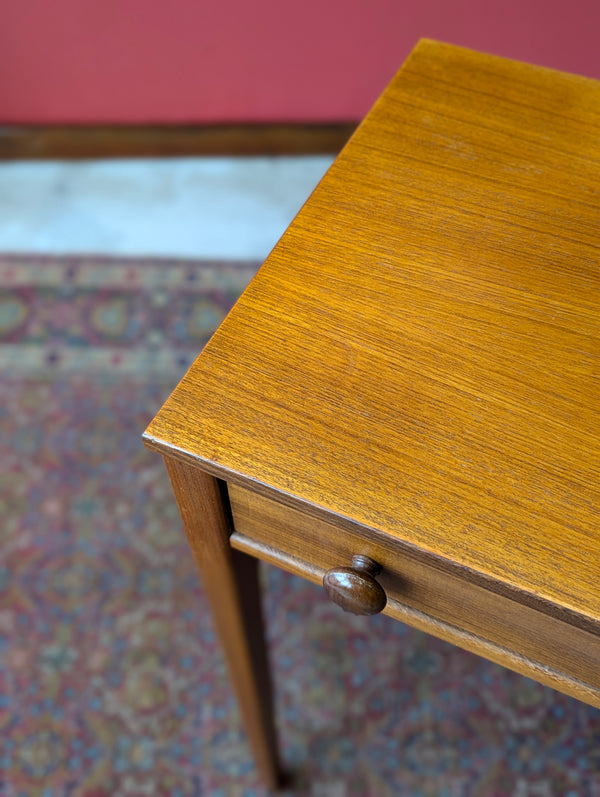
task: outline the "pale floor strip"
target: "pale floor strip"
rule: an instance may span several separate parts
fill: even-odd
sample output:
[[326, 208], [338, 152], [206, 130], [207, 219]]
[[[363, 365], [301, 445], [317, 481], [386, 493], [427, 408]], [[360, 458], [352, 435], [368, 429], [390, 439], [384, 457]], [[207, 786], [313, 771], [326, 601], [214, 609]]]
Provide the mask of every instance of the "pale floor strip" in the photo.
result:
[[79, 254], [263, 260], [277, 241], [332, 162], [331, 156], [312, 157], [131, 159], [94, 161], [22, 161], [0, 163], [0, 253]]

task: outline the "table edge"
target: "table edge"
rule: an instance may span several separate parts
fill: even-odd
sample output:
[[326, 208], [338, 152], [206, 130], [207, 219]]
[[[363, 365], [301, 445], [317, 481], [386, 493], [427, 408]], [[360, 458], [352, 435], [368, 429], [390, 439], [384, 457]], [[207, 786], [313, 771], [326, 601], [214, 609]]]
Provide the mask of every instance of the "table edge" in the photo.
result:
[[[289, 493], [181, 449], [145, 432], [141, 437], [145, 447], [166, 457], [175, 459], [195, 466], [220, 480], [233, 483], [251, 490], [267, 498], [316, 518], [363, 535], [376, 542], [391, 539], [383, 531], [363, 524]], [[487, 590], [515, 601], [595, 635], [600, 636], [600, 620], [553, 602], [539, 595], [522, 589], [469, 567], [452, 561], [436, 553], [422, 548], [410, 542], [394, 536], [394, 545], [416, 559], [428, 565], [473, 583]]]

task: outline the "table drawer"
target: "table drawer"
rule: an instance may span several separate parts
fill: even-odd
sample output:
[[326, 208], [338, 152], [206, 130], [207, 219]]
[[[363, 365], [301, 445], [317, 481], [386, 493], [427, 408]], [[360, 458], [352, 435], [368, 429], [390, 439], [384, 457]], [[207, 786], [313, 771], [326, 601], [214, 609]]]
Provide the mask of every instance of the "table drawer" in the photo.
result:
[[415, 626], [600, 707], [600, 637], [561, 618], [550, 615], [471, 581], [466, 573], [463, 577], [447, 571], [404, 549], [396, 541], [341, 528], [231, 483], [229, 493], [234, 525], [232, 546], [319, 583], [327, 569], [349, 565], [354, 554], [366, 555], [383, 566], [377, 579], [385, 590], [388, 601], [384, 613]]

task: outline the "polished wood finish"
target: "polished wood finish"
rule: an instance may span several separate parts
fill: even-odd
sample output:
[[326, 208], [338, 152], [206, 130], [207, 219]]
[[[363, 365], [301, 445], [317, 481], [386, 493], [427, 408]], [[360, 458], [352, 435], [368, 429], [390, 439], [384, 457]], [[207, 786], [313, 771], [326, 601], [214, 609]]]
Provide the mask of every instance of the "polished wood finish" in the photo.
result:
[[178, 125], [149, 126], [139, 125], [119, 125], [105, 126], [83, 125], [26, 126], [16, 125], [0, 126], [0, 160], [56, 158], [66, 159], [87, 158], [221, 156], [338, 154], [357, 126], [354, 122], [334, 124], [278, 124]]
[[[589, 637], [582, 640], [583, 644], [572, 648], [567, 639], [566, 644], [559, 644], [555, 659], [560, 661], [560, 669], [544, 664], [462, 628], [439, 619], [390, 596], [382, 613], [393, 618], [512, 670], [600, 709], [600, 689], [573, 676], [566, 675], [562, 668], [564, 663], [559, 654], [566, 651], [570, 661], [577, 661], [580, 650], [585, 652], [589, 672], [591, 663], [596, 662], [590, 648]], [[325, 571], [311, 563], [294, 557], [235, 531], [230, 539], [234, 548], [320, 585]], [[517, 613], [513, 612], [510, 619], [520, 621]], [[462, 600], [466, 601], [470, 598], [468, 591]], [[529, 631], [522, 639], [532, 638]], [[565, 625], [558, 630], [568, 630]], [[484, 617], [489, 615], [484, 608]], [[497, 618], [502, 617], [498, 611]]]
[[326, 572], [341, 562], [349, 561], [357, 550], [383, 566], [378, 579], [388, 596], [384, 614], [414, 624], [410, 618], [417, 612], [420, 628], [578, 698], [600, 708], [600, 637], [594, 624], [575, 625], [570, 615], [558, 616], [517, 600], [522, 596], [494, 590], [497, 584], [486, 579], [466, 580], [448, 569], [444, 561], [407, 547], [384, 535], [351, 531], [230, 483], [229, 494], [235, 530], [231, 537], [231, 546], [320, 584]]
[[600, 624], [599, 536], [600, 395], [597, 372], [600, 344], [598, 251], [600, 162], [600, 83], [432, 42], [421, 42], [306, 204], [245, 293], [147, 431], [148, 444], [190, 458], [219, 474], [278, 492], [348, 526], [373, 529], [442, 558], [466, 581], [478, 573], [540, 605]]
[[381, 571], [381, 566], [370, 558], [363, 555], [353, 555], [350, 567], [336, 567], [327, 571], [323, 578], [323, 586], [328, 597], [345, 611], [358, 615], [371, 615], [379, 613], [384, 609], [387, 601], [385, 592], [375, 578]]
[[323, 179], [244, 294], [146, 432], [146, 445], [227, 481], [236, 530], [231, 545], [319, 582], [326, 571], [361, 553], [383, 565], [380, 581], [389, 599], [384, 611], [600, 707], [600, 596], [600, 384], [598, 380], [600, 357], [600, 83], [425, 40], [415, 50]]
[[219, 483], [216, 479], [195, 468], [167, 457], [165, 462], [182, 517], [189, 543], [202, 578], [202, 582], [210, 603], [215, 624], [227, 661], [240, 706], [242, 715], [257, 765], [266, 785], [275, 789], [282, 782], [277, 753], [276, 736], [273, 718], [272, 693], [267, 656], [265, 647], [256, 560], [231, 548], [229, 542], [231, 527]]

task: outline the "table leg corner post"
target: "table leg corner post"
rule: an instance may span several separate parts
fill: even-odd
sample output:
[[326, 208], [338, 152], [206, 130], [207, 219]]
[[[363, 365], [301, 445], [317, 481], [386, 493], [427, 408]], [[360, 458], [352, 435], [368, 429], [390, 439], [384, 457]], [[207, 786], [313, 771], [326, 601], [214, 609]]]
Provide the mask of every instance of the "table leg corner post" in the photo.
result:
[[213, 618], [237, 695], [243, 720], [258, 769], [266, 785], [273, 790], [279, 788], [283, 780], [278, 754], [274, 718], [271, 682], [262, 616], [257, 560], [231, 548], [228, 540], [232, 530], [228, 509], [225, 505], [218, 480], [197, 467], [166, 456], [165, 461], [191, 549], [201, 575], [203, 585], [211, 606]]

